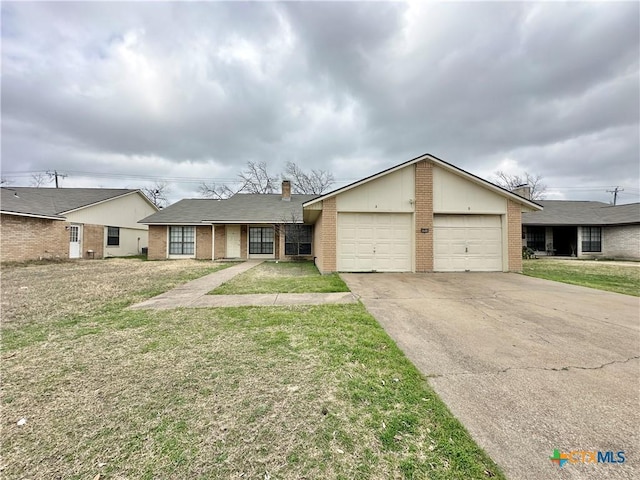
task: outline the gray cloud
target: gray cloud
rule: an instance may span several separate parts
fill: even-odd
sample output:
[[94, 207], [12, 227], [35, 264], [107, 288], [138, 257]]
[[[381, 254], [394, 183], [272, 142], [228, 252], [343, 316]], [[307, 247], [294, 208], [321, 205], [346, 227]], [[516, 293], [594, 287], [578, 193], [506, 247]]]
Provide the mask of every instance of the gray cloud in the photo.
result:
[[[48, 170], [118, 174], [113, 177], [70, 174], [65, 185], [135, 186], [146, 182], [144, 176], [173, 178], [173, 199], [196, 195], [197, 179], [231, 179], [248, 160], [267, 161], [275, 173], [289, 160], [308, 168], [327, 168], [345, 182], [428, 152], [487, 178], [497, 169], [541, 173], [557, 198], [608, 199], [604, 186], [625, 185], [624, 201], [639, 199], [640, 97], [639, 89], [640, 5], [636, 3], [279, 3], [4, 3], [2, 7], [2, 175], [27, 184], [29, 177], [11, 177], [11, 172]], [[175, 177], [194, 177], [194, 181], [177, 181]]]

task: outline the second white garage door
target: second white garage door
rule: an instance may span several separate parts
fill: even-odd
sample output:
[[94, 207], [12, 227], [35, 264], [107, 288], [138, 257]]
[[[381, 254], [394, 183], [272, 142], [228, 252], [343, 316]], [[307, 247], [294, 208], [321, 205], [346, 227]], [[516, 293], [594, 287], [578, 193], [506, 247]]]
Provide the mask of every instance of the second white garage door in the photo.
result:
[[412, 214], [375, 213], [338, 213], [337, 250], [337, 271], [352, 272], [406, 272], [412, 270], [411, 252]]
[[499, 215], [435, 215], [434, 220], [434, 271], [502, 271], [502, 234], [501, 219]]

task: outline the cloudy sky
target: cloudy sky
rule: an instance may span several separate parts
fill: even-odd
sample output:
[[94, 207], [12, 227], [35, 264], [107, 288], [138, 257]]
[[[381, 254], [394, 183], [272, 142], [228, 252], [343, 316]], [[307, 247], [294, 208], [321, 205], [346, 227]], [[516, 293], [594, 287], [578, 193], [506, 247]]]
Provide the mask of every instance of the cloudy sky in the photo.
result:
[[619, 203], [638, 201], [640, 194], [640, 3], [600, 3], [363, 3], [24, 3], [2, 2], [2, 177], [16, 185], [30, 185], [32, 173], [56, 170], [67, 175], [62, 186], [140, 187], [164, 180], [171, 186], [171, 200], [198, 196], [199, 182], [231, 182], [247, 161], [265, 161], [276, 175], [287, 161], [332, 171], [340, 186], [427, 152], [490, 180], [497, 169], [516, 174], [526, 171], [544, 176], [549, 199], [611, 200], [610, 188], [622, 186]]

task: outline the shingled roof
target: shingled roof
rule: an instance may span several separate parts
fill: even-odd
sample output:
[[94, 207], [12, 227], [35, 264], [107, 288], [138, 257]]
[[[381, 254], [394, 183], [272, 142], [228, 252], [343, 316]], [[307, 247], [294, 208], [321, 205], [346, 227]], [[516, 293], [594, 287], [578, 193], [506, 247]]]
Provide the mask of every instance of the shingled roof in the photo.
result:
[[1, 187], [1, 205], [0, 209], [2, 213], [64, 220], [64, 214], [68, 212], [139, 191], [131, 189], [76, 188], [45, 188], [23, 187]]
[[138, 222], [151, 225], [215, 223], [280, 223], [293, 221], [302, 223], [302, 204], [318, 196], [316, 195], [291, 195], [290, 200], [283, 200], [281, 194], [237, 194], [227, 199], [222, 200], [210, 199], [184, 199]]
[[536, 202], [545, 207], [543, 211], [522, 213], [522, 225], [553, 225], [578, 226], [582, 225], [595, 226], [636, 224], [640, 223], [640, 203], [627, 204], [615, 206], [600, 202], [588, 201], [576, 201], [542, 200]]

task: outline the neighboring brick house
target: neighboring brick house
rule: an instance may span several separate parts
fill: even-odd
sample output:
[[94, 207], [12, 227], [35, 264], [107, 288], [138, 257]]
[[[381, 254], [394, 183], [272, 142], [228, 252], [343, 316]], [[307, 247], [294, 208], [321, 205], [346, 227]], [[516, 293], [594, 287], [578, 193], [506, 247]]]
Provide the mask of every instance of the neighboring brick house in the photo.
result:
[[128, 189], [55, 188], [4, 187], [1, 189], [0, 256], [1, 262], [34, 260], [49, 258], [98, 258], [139, 254], [148, 243], [148, 227], [138, 224], [139, 220], [158, 210], [141, 191]]
[[640, 259], [640, 203], [613, 206], [605, 203], [592, 201], [576, 201], [542, 200], [538, 202], [544, 207], [544, 211], [523, 214], [523, 245], [533, 249], [538, 256], [571, 256], [581, 258], [597, 258]]
[[150, 227], [149, 259], [178, 258], [264, 258], [281, 259], [296, 255], [313, 258], [321, 272], [346, 271], [388, 271], [411, 272], [446, 271], [520, 271], [522, 267], [521, 254], [521, 212], [541, 210], [537, 204], [432, 156], [427, 154], [321, 196], [290, 195], [290, 182], [283, 182], [283, 194], [260, 195], [238, 194], [226, 200], [196, 199], [183, 200], [140, 221]]

